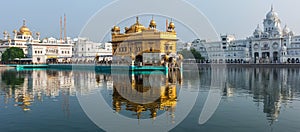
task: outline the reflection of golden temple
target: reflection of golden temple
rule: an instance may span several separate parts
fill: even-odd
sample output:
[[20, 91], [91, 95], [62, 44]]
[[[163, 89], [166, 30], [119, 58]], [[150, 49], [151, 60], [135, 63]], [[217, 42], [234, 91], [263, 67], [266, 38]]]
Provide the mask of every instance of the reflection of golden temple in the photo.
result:
[[34, 98], [32, 94], [30, 94], [29, 90], [28, 92], [28, 87], [24, 87], [21, 89], [15, 89], [14, 93], [15, 97], [15, 102], [17, 103], [16, 105], [22, 108], [23, 111], [29, 111], [30, 109], [29, 107]]
[[120, 27], [114, 26], [111, 31], [112, 33], [112, 41], [111, 41], [113, 48], [113, 54], [116, 60], [124, 60], [124, 58], [128, 58], [131, 64], [130, 60], [135, 61], [135, 63], [146, 65], [162, 65], [165, 57], [170, 54], [174, 60], [177, 54], [176, 49], [177, 34], [175, 30], [175, 26], [174, 22], [170, 22], [169, 25], [166, 25], [167, 31], [165, 32], [156, 30], [156, 23], [152, 17], [148, 28], [144, 27], [139, 21], [139, 19], [137, 16], [136, 21], [133, 25], [129, 27], [125, 27], [125, 32], [121, 33]]
[[[129, 76], [123, 75], [118, 75], [115, 77], [113, 77], [114, 82], [113, 95], [113, 107], [116, 112], [120, 112], [123, 110], [130, 111], [135, 113], [138, 119], [145, 118], [149, 118], [144, 116], [145, 113], [150, 112], [150, 118], [155, 119], [159, 110], [169, 112], [174, 121], [174, 115], [175, 109], [177, 102], [177, 97], [176, 82], [169, 82], [169, 79], [164, 75], [151, 75], [152, 77], [149, 75], [134, 75], [129, 82], [124, 81], [124, 79]], [[150, 81], [156, 82], [150, 86]], [[137, 96], [137, 94], [141, 94], [142, 97]], [[177, 76], [170, 76], [173, 77], [177, 78]], [[153, 80], [149, 79], [152, 78]], [[146, 102], [149, 101], [151, 102]]]
[[29, 97], [31, 96], [24, 94], [26, 95], [22, 95], [17, 98], [16, 101], [16, 102], [20, 103], [17, 105], [21, 107], [23, 111], [29, 111], [30, 110], [29, 106], [30, 106], [32, 101], [32, 97]]

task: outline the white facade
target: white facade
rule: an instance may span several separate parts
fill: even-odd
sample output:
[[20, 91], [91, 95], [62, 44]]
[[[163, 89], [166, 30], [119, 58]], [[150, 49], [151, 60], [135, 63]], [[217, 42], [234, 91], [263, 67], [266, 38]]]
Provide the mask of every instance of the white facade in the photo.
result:
[[33, 42], [29, 42], [26, 44], [28, 49], [28, 52], [27, 57], [32, 58], [32, 62], [35, 63], [40, 63], [59, 62], [70, 62], [72, 57], [73, 52], [72, 51], [73, 44], [71, 43], [59, 43], [59, 41], [54, 38], [47, 38], [49, 39], [44, 39], [43, 41], [39, 43]]
[[208, 42], [204, 40], [197, 39], [192, 42], [192, 47], [194, 48], [201, 53], [201, 54], [205, 59], [204, 63], [205, 62], [224, 63], [245, 63], [250, 61], [251, 57], [249, 53], [249, 49], [247, 46], [247, 41], [241, 40], [235, 40], [234, 36], [232, 35], [222, 35], [221, 37], [222, 41]]
[[43, 63], [47, 63], [49, 59], [55, 59], [55, 62], [62, 62], [67, 61], [66, 58], [70, 58], [72, 57], [72, 48], [73, 46], [72, 41], [69, 37], [65, 40], [58, 40], [54, 38], [48, 38], [41, 40], [40, 37], [40, 33], [36, 32], [35, 36], [33, 36], [31, 31], [30, 30], [26, 25], [25, 20], [23, 21], [23, 25], [19, 30], [19, 31], [15, 30], [13, 31], [13, 35], [12, 39], [8, 32], [4, 31], [4, 37], [0, 45], [0, 57], [5, 51], [5, 50], [11, 47], [17, 47], [23, 49], [25, 56], [25, 57], [30, 58], [32, 63], [40, 64]]
[[77, 38], [79, 39], [75, 40], [74, 49], [74, 56], [75, 62], [83, 61], [86, 62], [93, 62], [96, 56], [99, 56], [99, 61], [103, 60], [108, 61], [112, 59], [112, 44], [110, 43], [99, 43], [91, 41], [86, 38]]
[[13, 33], [13, 36], [12, 36], [6, 31], [3, 32], [3, 39], [0, 45], [0, 61], [2, 55], [5, 51], [7, 49], [11, 47], [17, 47], [23, 49], [24, 54], [26, 55], [28, 53], [26, 43], [29, 41], [37, 43], [40, 41], [40, 33], [36, 32], [36, 37], [34, 39], [32, 33], [26, 26], [26, 24], [24, 20], [22, 27], [18, 30], [20, 31], [15, 30], [11, 33]]
[[300, 63], [300, 36], [295, 36], [293, 32], [286, 26], [283, 29], [281, 26], [281, 21], [276, 13], [273, 8], [267, 13], [266, 17], [263, 21], [263, 29], [258, 25], [256, 29], [254, 30], [253, 35], [245, 39], [236, 40], [233, 35], [221, 35], [221, 41], [209, 42], [204, 41], [206, 40], [200, 40], [198, 39], [192, 42], [192, 47], [201, 52], [201, 54], [205, 57], [207, 62], [224, 63], [222, 62], [231, 63], [280, 63]]

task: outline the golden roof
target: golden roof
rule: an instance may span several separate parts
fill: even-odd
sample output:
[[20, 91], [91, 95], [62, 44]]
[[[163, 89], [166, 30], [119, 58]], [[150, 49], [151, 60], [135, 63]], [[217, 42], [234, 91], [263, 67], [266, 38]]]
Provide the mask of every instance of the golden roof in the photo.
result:
[[120, 27], [116, 26], [114, 26], [111, 31], [114, 32], [120, 32]]
[[169, 24], [169, 28], [174, 29], [175, 29], [175, 25], [174, 22], [170, 22]]
[[155, 21], [154, 20], [152, 16], [152, 20], [150, 22], [149, 27], [152, 28], [156, 28], [156, 26], [157, 26]]
[[143, 26], [143, 25], [139, 23], [138, 17], [136, 17], [136, 23], [134, 24], [129, 28], [126, 27], [125, 29], [125, 33], [130, 33], [141, 32], [147, 29]]
[[20, 28], [18, 33], [16, 34], [21, 35], [32, 35], [32, 33], [28, 27], [26, 25], [25, 20], [23, 20], [23, 26]]

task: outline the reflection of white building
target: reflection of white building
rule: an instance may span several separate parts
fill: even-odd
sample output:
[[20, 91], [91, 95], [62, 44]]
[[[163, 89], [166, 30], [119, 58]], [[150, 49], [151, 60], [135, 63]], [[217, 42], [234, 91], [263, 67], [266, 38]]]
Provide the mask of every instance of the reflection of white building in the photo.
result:
[[88, 61], [94, 61], [95, 57], [97, 56], [101, 57], [99, 58], [100, 60], [103, 59], [105, 56], [105, 59], [111, 60], [112, 52], [112, 44], [110, 43], [98, 43], [91, 41], [86, 38], [79, 38], [75, 41], [74, 50], [74, 56], [77, 60]]
[[209, 61], [220, 63], [224, 62], [229, 63], [241, 63], [245, 62], [260, 63], [300, 63], [300, 36], [295, 36], [293, 32], [286, 26], [282, 29], [281, 25], [281, 21], [276, 13], [273, 8], [267, 13], [266, 17], [263, 22], [263, 29], [261, 29], [259, 24], [253, 33], [253, 35], [245, 39], [236, 40], [233, 35], [221, 35], [221, 41], [209, 42], [202, 40], [197, 40], [193, 41], [191, 46], [205, 55], [202, 55]]
[[65, 71], [46, 71], [40, 70], [42, 71], [36, 70], [37, 71], [33, 70], [31, 74], [29, 79], [28, 79], [31, 85], [33, 92], [33, 94], [38, 96], [38, 98], [43, 94], [47, 96], [54, 97], [56, 97], [60, 95], [60, 92], [58, 91], [64, 91], [65, 95], [66, 93], [69, 95], [75, 95], [76, 91], [75, 90], [73, 74], [73, 72]]
[[95, 72], [87, 71], [85, 72], [73, 72], [74, 81], [74, 85], [76, 89], [77, 94], [82, 95], [87, 95], [91, 93], [97, 92], [100, 90], [105, 88], [112, 89], [111, 86], [113, 84], [110, 75], [104, 75], [106, 74], [100, 75], [102, 74], [96, 74]]

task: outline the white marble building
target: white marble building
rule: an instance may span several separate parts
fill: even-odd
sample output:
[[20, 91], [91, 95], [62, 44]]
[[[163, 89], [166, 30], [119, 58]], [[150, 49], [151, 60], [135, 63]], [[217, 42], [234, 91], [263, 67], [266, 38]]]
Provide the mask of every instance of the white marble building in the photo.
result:
[[112, 44], [110, 43], [99, 43], [88, 40], [88, 38], [78, 38], [75, 40], [74, 49], [74, 56], [73, 58], [75, 63], [80, 61], [87, 62], [93, 62], [96, 56], [99, 56], [98, 61], [104, 60], [108, 61], [112, 59]]
[[54, 60], [59, 62], [68, 61], [66, 60], [67, 58], [70, 62], [73, 53], [72, 52], [72, 48], [73, 46], [72, 41], [69, 37], [64, 40], [58, 40], [52, 37], [41, 40], [40, 37], [40, 33], [38, 32], [37, 31], [33, 37], [33, 34], [30, 30], [26, 25], [25, 21], [24, 19], [22, 27], [18, 30], [20, 31], [15, 30], [13, 31], [13, 35], [11, 39], [11, 37], [7, 31], [4, 31], [4, 37], [1, 42], [0, 45], [0, 58], [1, 60], [1, 56], [5, 51], [5, 50], [11, 47], [17, 47], [23, 49], [25, 56], [28, 59], [33, 63], [39, 64], [43, 63], [47, 63], [50, 60]]
[[201, 52], [202, 55], [206, 58], [206, 62], [222, 63], [226, 62], [227, 63], [300, 63], [300, 35], [298, 36], [294, 35], [294, 32], [289, 29], [286, 25], [282, 28], [280, 20], [278, 14], [274, 10], [272, 6], [271, 9], [267, 14], [266, 17], [263, 21], [263, 29], [258, 25], [251, 36], [245, 39], [236, 40], [233, 35], [221, 35], [221, 41], [206, 42], [206, 40], [202, 40], [198, 39], [192, 42], [192, 47]]
[[[0, 57], [5, 51], [5, 50], [11, 47], [17, 47], [23, 49], [24, 54], [26, 55], [28, 52], [28, 50], [26, 44], [28, 41], [37, 42], [38, 44], [40, 37], [40, 33], [37, 32], [36, 35], [36, 39], [33, 38], [33, 34], [32, 33], [26, 25], [25, 19], [24, 21], [23, 19], [23, 25], [20, 27], [19, 31], [15, 30], [13, 30], [13, 36], [12, 36], [6, 31], [3, 32], [3, 36], [4, 35], [0, 45]], [[1, 60], [1, 56], [0, 58]]]
[[57, 39], [50, 37], [52, 38], [47, 38], [40, 42], [32, 42], [30, 41], [26, 44], [28, 51], [27, 57], [32, 59], [32, 62], [35, 63], [40, 63], [59, 62], [71, 62], [72, 54], [72, 49], [73, 45], [70, 40], [69, 43], [60, 43], [59, 40], [55, 40]]

